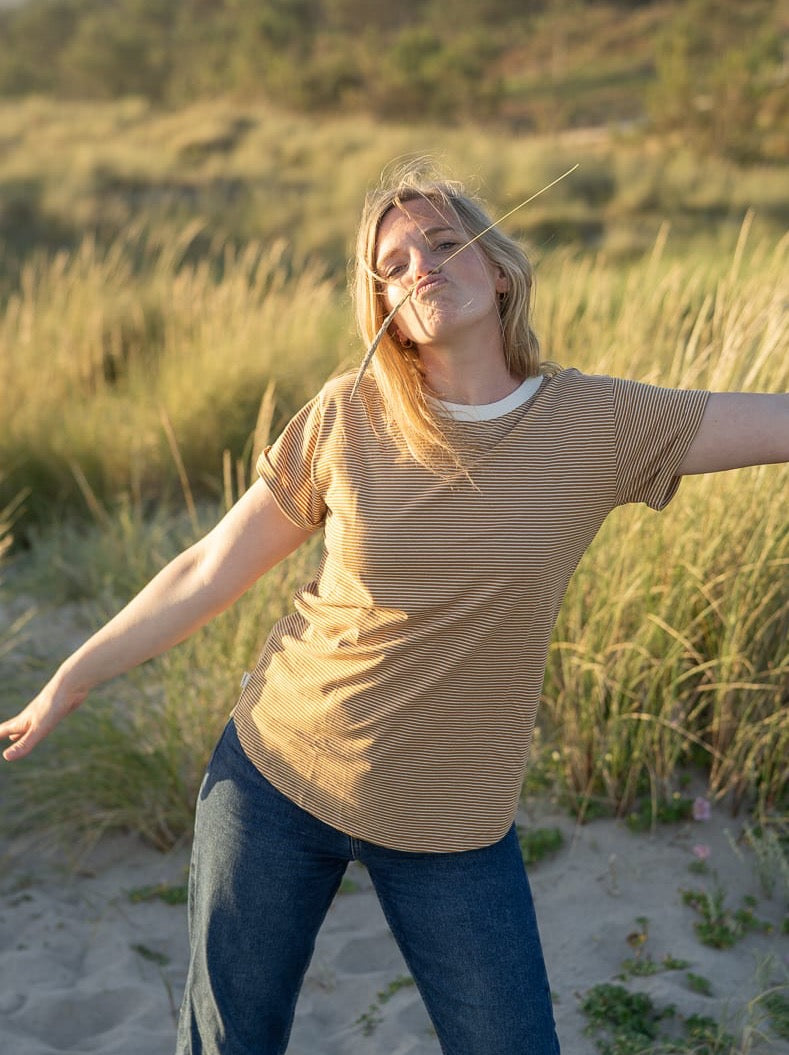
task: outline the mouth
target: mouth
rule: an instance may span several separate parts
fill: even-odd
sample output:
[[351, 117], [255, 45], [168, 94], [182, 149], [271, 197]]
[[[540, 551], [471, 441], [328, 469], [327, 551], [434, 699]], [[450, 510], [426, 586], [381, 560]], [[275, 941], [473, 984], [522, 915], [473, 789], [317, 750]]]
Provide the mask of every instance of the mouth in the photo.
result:
[[444, 284], [445, 278], [439, 273], [435, 273], [427, 276], [418, 283], [414, 289], [414, 299], [420, 299], [434, 289]]

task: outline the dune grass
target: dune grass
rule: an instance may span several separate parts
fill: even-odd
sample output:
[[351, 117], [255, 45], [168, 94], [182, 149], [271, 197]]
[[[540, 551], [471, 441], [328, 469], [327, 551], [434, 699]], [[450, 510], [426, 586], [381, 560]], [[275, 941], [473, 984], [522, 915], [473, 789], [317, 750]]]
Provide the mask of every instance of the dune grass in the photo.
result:
[[266, 245], [285, 237], [298, 259], [318, 255], [333, 276], [343, 273], [363, 191], [392, 158], [425, 153], [438, 157], [452, 175], [465, 179], [478, 172], [482, 194], [500, 214], [579, 161], [582, 165], [573, 179], [520, 217], [520, 229], [536, 250], [571, 243], [632, 256], [650, 244], [664, 218], [672, 221], [676, 239], [703, 236], [713, 244], [737, 226], [747, 208], [755, 208], [764, 231], [786, 229], [785, 169], [779, 164], [738, 165], [712, 156], [701, 161], [688, 148], [638, 133], [594, 129], [526, 136], [472, 126], [389, 121], [383, 123], [365, 115], [308, 117], [266, 105], [218, 98], [171, 110], [156, 109], [140, 99], [83, 103], [33, 97], [14, 102], [0, 101], [0, 230], [7, 249], [0, 263], [0, 294], [14, 287], [17, 263], [36, 249], [76, 248], [87, 230], [105, 247], [135, 224], [153, 233], [186, 227], [197, 215], [205, 225], [197, 244], [203, 256], [215, 236], [240, 245], [257, 238]]
[[[196, 230], [192, 226], [168, 243], [144, 246], [150, 262], [145, 275], [135, 277], [132, 258], [140, 249], [140, 237], [132, 231], [105, 250], [88, 238], [75, 253], [29, 263], [23, 271], [21, 291], [10, 298], [0, 322], [0, 411], [6, 424], [0, 442], [0, 463], [8, 468], [8, 489], [26, 486], [32, 491], [25, 504], [27, 517], [41, 520], [53, 504], [71, 506], [90, 490], [102, 501], [124, 494], [148, 503], [181, 494], [178, 458], [196, 490], [210, 493], [223, 449], [247, 455], [262, 392], [274, 381], [286, 415], [307, 396], [310, 380], [330, 373], [348, 350], [350, 337], [346, 306], [314, 264], [297, 266], [283, 260], [283, 245], [249, 244], [242, 252], [226, 247], [219, 273], [207, 263], [182, 265], [181, 258]], [[180, 455], [174, 457], [173, 436]]]
[[[96, 691], [89, 704], [61, 725], [24, 766], [5, 768], [1, 776], [9, 830], [30, 835], [66, 837], [77, 854], [88, 848], [108, 830], [131, 830], [159, 849], [169, 848], [190, 835], [196, 795], [207, 760], [238, 696], [241, 674], [253, 663], [273, 622], [283, 614], [296, 587], [313, 576], [318, 559], [316, 539], [267, 575], [234, 606], [180, 646]], [[177, 516], [158, 511], [150, 516], [124, 505], [99, 523], [68, 526], [39, 540], [34, 558], [21, 573], [20, 588], [56, 602], [78, 604], [87, 624], [100, 625], [152, 576], [159, 567], [214, 524], [225, 506], [203, 506]], [[36, 661], [16, 688], [33, 687], [42, 665]]]
[[[777, 807], [786, 787], [789, 728], [784, 711], [789, 659], [789, 605], [785, 467], [759, 467], [724, 475], [687, 479], [670, 509], [660, 517], [643, 508], [621, 510], [612, 515], [577, 572], [558, 620], [545, 686], [544, 713], [560, 745], [561, 784], [580, 801], [597, 796], [626, 812], [640, 793], [656, 801], [671, 792], [679, 766], [696, 761], [707, 773], [713, 795], [731, 795], [735, 804], [755, 794], [761, 807]], [[729, 390], [780, 391], [787, 389], [787, 333], [780, 280], [788, 244], [748, 246], [747, 224], [734, 253], [718, 272], [694, 259], [663, 265], [657, 253], [630, 269], [625, 279], [593, 262], [559, 265], [551, 307], [557, 314], [547, 330], [565, 345], [559, 360], [579, 362], [587, 368], [679, 386]], [[577, 341], [597, 333], [604, 345]]]
[[[246, 484], [255, 450], [353, 349], [344, 293], [315, 265], [296, 266], [280, 246], [216, 247], [207, 261], [188, 258], [195, 227], [150, 243], [150, 235], [131, 230], [105, 250], [87, 239], [75, 253], [31, 260], [0, 321], [0, 407], [6, 427], [0, 445], [3, 465], [15, 465], [34, 492], [26, 503], [37, 514], [25, 530], [31, 551], [14, 571], [18, 586], [51, 599], [90, 602], [97, 621], [118, 606], [176, 551], [208, 527]], [[685, 481], [671, 508], [661, 516], [635, 507], [613, 513], [574, 577], [554, 635], [533, 767], [583, 815], [594, 802], [625, 814], [645, 795], [656, 805], [690, 765], [707, 780], [711, 794], [757, 806], [764, 815], [784, 804], [789, 733], [784, 715], [789, 617], [785, 468], [767, 467]], [[41, 749], [2, 777], [15, 827], [97, 834], [111, 827], [131, 828], [162, 848], [189, 836], [194, 798], [209, 751], [272, 621], [286, 608], [294, 586], [310, 576], [317, 553], [311, 548], [270, 574], [232, 610], [190, 641], [106, 689], [61, 727]], [[776, 391], [788, 388], [787, 325], [781, 282], [789, 241], [755, 234], [749, 218], [730, 252], [672, 251], [670, 230], [626, 267], [615, 255], [568, 250], [540, 256], [536, 321], [547, 357], [579, 368], [681, 386]], [[82, 518], [48, 525], [53, 497]], [[135, 254], [147, 256], [146, 268], [135, 268]]]

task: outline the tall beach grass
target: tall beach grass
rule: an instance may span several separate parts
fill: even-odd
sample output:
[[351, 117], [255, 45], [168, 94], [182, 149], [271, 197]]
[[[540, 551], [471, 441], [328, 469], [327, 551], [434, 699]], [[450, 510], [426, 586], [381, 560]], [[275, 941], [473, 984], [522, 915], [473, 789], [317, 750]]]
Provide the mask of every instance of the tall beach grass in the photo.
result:
[[[350, 330], [345, 303], [316, 265], [285, 260], [283, 243], [267, 247], [257, 243], [212, 254], [219, 264], [181, 260], [200, 225], [194, 224], [157, 243], [132, 228], [105, 249], [88, 237], [75, 252], [30, 260], [23, 268], [20, 290], [11, 296], [0, 319], [0, 410], [5, 426], [0, 437], [0, 463], [6, 468], [9, 493], [25, 485], [31, 492], [25, 504], [28, 517], [46, 519], [48, 509], [71, 505], [89, 489], [101, 499], [129, 495], [144, 502], [171, 498], [183, 489], [179, 461], [197, 491], [211, 491], [223, 449], [248, 454], [262, 392], [274, 381], [283, 415], [296, 409], [314, 379], [331, 372], [349, 351]], [[134, 257], [143, 252], [149, 262], [143, 274], [135, 274]], [[180, 452], [174, 459], [173, 436]]]
[[[90, 510], [87, 525], [48, 527], [43, 508], [27, 536], [32, 548], [16, 575], [32, 589], [44, 575], [49, 598], [92, 603], [97, 621], [118, 606], [180, 547], [205, 530], [248, 479], [250, 461], [270, 424], [273, 430], [345, 360], [352, 346], [345, 295], [315, 267], [296, 268], [277, 248], [228, 249], [221, 268], [183, 259], [190, 232], [157, 245], [152, 268], [137, 277], [129, 262], [137, 242], [133, 230], [106, 252], [88, 240], [76, 253], [30, 263], [20, 293], [10, 298], [0, 324], [4, 462], [18, 465], [35, 493]], [[570, 584], [551, 648], [534, 768], [550, 771], [556, 787], [582, 814], [593, 801], [625, 814], [645, 794], [655, 803], [676, 788], [680, 773], [690, 765], [707, 780], [710, 793], [769, 811], [785, 806], [789, 613], [785, 467], [764, 467], [685, 481], [669, 510], [659, 515], [635, 506], [612, 514]], [[195, 638], [96, 695], [33, 755], [2, 776], [17, 827], [66, 827], [93, 836], [110, 827], [131, 828], [162, 847], [189, 835], [194, 798], [210, 748], [235, 699], [240, 673], [252, 663], [271, 623], [286, 607], [294, 586], [312, 573], [315, 548], [296, 555]], [[678, 386], [775, 391], [788, 388], [786, 297], [781, 283], [789, 242], [755, 235], [747, 221], [731, 254], [672, 253], [670, 230], [627, 266], [603, 253], [558, 252], [540, 259], [536, 322], [546, 356], [567, 365]], [[186, 496], [187, 515], [173, 516], [172, 495]]]

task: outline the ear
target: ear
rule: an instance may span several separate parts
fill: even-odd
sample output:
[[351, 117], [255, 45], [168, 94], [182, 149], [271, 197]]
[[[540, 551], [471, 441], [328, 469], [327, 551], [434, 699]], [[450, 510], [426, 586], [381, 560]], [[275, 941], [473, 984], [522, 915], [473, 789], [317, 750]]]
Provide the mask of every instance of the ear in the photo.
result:
[[496, 274], [495, 287], [496, 292], [500, 294], [509, 292], [510, 288], [509, 280], [503, 269], [499, 267]]

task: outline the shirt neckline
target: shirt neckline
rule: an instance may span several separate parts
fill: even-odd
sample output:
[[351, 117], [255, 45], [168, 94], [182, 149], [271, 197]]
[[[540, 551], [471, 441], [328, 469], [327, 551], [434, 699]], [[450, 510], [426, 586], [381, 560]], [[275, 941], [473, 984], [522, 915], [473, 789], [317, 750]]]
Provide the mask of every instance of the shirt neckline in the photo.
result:
[[461, 422], [480, 422], [492, 420], [503, 416], [521, 406], [535, 395], [544, 380], [544, 375], [526, 378], [512, 393], [493, 403], [477, 405], [460, 404], [438, 399], [431, 400], [435, 406], [449, 417]]

